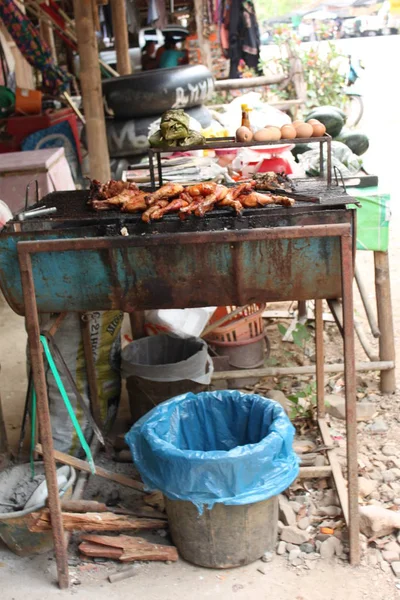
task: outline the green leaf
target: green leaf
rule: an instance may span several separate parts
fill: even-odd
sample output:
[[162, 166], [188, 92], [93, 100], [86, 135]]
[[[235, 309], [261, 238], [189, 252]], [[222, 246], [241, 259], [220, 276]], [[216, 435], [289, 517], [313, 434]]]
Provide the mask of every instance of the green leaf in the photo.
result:
[[278, 329], [282, 336], [286, 335], [287, 329], [283, 324], [279, 323], [278, 325]]

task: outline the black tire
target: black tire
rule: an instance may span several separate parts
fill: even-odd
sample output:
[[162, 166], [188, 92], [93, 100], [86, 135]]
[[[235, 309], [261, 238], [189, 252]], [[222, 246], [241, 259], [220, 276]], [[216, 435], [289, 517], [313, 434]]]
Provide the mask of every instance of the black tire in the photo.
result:
[[[106, 126], [109, 152], [111, 158], [131, 156], [146, 153], [149, 146], [148, 141], [148, 132], [150, 124], [161, 116], [160, 114], [155, 116], [136, 119], [124, 120], [106, 120]], [[207, 127], [211, 124], [212, 118], [208, 109], [202, 105], [184, 110], [188, 115], [200, 122], [203, 128]]]
[[214, 81], [211, 73], [204, 65], [195, 65], [166, 69], [157, 69], [127, 76], [104, 80], [102, 84], [103, 92], [107, 105], [114, 113], [115, 118], [124, 120], [159, 115], [171, 108], [188, 108], [202, 104], [211, 96], [214, 88]]

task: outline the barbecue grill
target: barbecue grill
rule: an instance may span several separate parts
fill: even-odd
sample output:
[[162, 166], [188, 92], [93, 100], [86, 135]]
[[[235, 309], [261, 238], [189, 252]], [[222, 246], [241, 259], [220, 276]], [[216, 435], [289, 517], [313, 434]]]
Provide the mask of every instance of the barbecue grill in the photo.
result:
[[[56, 475], [45, 374], [40, 337], [38, 313], [119, 309], [129, 312], [146, 309], [225, 305], [293, 299], [316, 299], [317, 416], [323, 443], [330, 448], [333, 444], [324, 416], [323, 298], [343, 298], [344, 361], [346, 402], [348, 492], [333, 450], [328, 452], [331, 465], [309, 476], [333, 475], [349, 531], [351, 563], [359, 564], [359, 548], [357, 438], [352, 286], [355, 234], [355, 212], [347, 207], [354, 202], [340, 186], [327, 186], [326, 182], [308, 181], [304, 184], [298, 183], [296, 192], [305, 197], [289, 208], [271, 205], [245, 210], [239, 216], [226, 209], [214, 210], [201, 219], [193, 216], [182, 222], [177, 214], [165, 216], [161, 221], [149, 225], [142, 222], [140, 216], [111, 212], [95, 213], [87, 206], [87, 192], [56, 193], [46, 196], [40, 205], [57, 206], [57, 214], [24, 221], [11, 220], [0, 234], [0, 285], [11, 307], [17, 312], [25, 315], [49, 495], [49, 503], [60, 587], [68, 586], [68, 562]], [[122, 235], [121, 228], [126, 228], [128, 236]]]
[[[292, 197], [302, 198], [291, 208], [274, 205], [245, 210], [238, 216], [229, 208], [214, 209], [203, 218], [192, 216], [182, 221], [177, 214], [165, 215], [161, 221], [143, 223], [140, 214], [122, 213], [118, 211], [95, 212], [88, 204], [88, 191], [58, 192], [47, 195], [36, 206], [57, 207], [55, 215], [22, 221], [15, 219], [7, 224], [0, 236], [0, 285], [11, 307], [19, 314], [24, 314], [23, 299], [20, 277], [16, 267], [18, 242], [36, 241], [42, 244], [51, 240], [65, 240], [77, 238], [96, 241], [97, 247], [85, 253], [84, 261], [80, 250], [59, 254], [37, 254], [33, 260], [38, 312], [100, 310], [119, 308], [126, 311], [138, 309], [234, 304], [243, 305], [248, 302], [287, 299], [290, 289], [294, 298], [300, 300], [312, 297], [335, 298], [341, 295], [339, 238], [325, 237], [323, 228], [331, 224], [353, 223], [353, 212], [344, 208], [355, 201], [337, 184], [328, 189], [324, 181], [300, 180]], [[321, 236], [304, 241], [299, 234], [292, 240], [268, 240], [268, 231], [282, 228], [299, 229], [313, 225], [321, 226]], [[121, 230], [125, 227], [130, 237], [121, 238]]]

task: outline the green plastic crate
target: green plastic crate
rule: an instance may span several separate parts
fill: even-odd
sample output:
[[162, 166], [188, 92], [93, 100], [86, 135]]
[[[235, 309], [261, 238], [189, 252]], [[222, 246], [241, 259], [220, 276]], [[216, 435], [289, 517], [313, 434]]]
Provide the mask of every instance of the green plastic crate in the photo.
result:
[[376, 187], [371, 188], [348, 188], [348, 193], [359, 201], [362, 207], [357, 209], [357, 250], [382, 251], [387, 252], [389, 243], [390, 198], [390, 194], [383, 193]]

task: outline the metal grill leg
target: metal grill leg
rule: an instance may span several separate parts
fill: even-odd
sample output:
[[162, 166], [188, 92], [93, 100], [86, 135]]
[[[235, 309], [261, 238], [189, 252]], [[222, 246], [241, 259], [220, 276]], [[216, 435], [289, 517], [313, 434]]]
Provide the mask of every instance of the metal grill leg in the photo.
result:
[[356, 403], [356, 383], [353, 310], [353, 269], [352, 246], [352, 236], [341, 236], [341, 260], [342, 282], [343, 318], [344, 340], [344, 362], [345, 370], [344, 374], [345, 384], [346, 412], [348, 494], [349, 519], [350, 561], [351, 565], [357, 565], [360, 561], [359, 528], [358, 485], [357, 438]]
[[43, 448], [43, 456], [49, 500], [49, 506], [58, 574], [58, 580], [60, 588], [68, 588], [69, 582], [67, 547], [63, 525], [60, 500], [59, 496], [56, 471], [56, 465], [53, 452], [53, 443], [44, 366], [36, 301], [31, 259], [30, 255], [18, 250], [21, 276], [24, 299], [27, 333], [33, 378], [37, 399], [37, 410], [41, 443]]
[[317, 395], [317, 416], [319, 420], [325, 417], [325, 402], [324, 397], [325, 393], [324, 372], [324, 350], [323, 327], [323, 300], [315, 300], [315, 331], [316, 353], [316, 373]]

